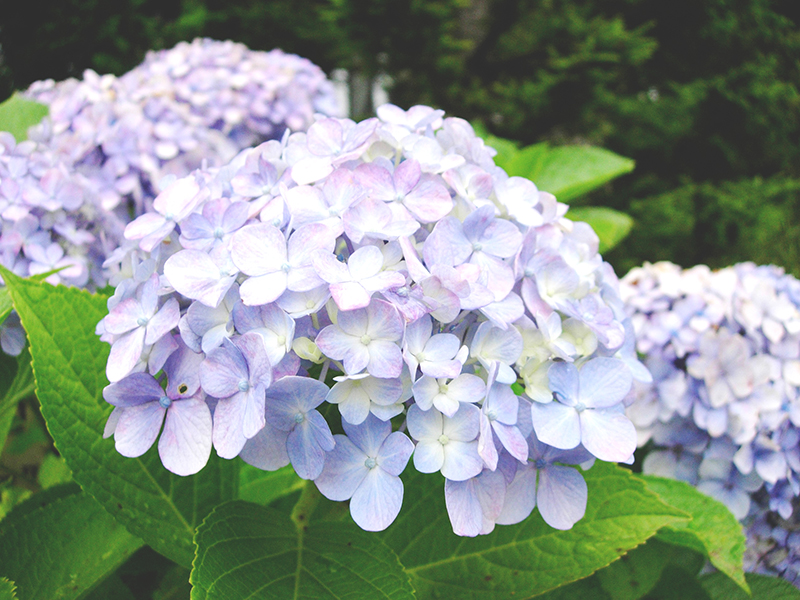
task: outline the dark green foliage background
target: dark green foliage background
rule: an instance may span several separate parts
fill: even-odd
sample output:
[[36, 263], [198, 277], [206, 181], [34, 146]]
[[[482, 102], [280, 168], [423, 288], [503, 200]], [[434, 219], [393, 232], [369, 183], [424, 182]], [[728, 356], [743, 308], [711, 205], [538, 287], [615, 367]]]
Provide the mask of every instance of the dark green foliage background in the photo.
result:
[[800, 275], [798, 202], [800, 197], [800, 4], [793, 0], [570, 0], [224, 0], [33, 0], [9, 5], [0, 24], [0, 97], [37, 79], [79, 76], [85, 68], [120, 74], [140, 63], [147, 49], [165, 48], [200, 35], [243, 42], [255, 49], [281, 48], [310, 58], [329, 72], [338, 66], [369, 80], [382, 73], [391, 76], [390, 100], [404, 107], [423, 102], [446, 109], [448, 113], [484, 123], [493, 134], [522, 142], [591, 143], [637, 160], [637, 170], [579, 202], [610, 206], [630, 213], [638, 223], [630, 237], [607, 256], [621, 274], [645, 260], [668, 259], [686, 266], [702, 262], [717, 267], [744, 260], [779, 264]]

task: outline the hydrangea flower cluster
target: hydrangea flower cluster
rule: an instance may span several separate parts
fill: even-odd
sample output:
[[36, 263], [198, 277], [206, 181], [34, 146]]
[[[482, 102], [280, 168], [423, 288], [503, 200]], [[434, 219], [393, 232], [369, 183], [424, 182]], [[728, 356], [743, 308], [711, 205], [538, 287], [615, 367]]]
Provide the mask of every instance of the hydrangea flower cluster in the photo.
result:
[[[279, 51], [254, 52], [239, 43], [196, 40], [167, 51], [149, 53], [143, 64], [120, 78], [87, 71], [83, 80], [34, 82], [26, 95], [50, 106], [50, 116], [31, 130], [32, 140], [18, 145], [8, 133], [0, 136], [0, 263], [23, 277], [63, 269], [47, 281], [97, 289], [126, 278], [132, 267], [119, 261], [125, 225], [151, 205], [161, 185], [204, 164], [223, 165], [252, 142], [281, 136], [286, 129], [304, 130], [313, 122], [313, 113], [337, 114], [332, 85], [319, 68], [306, 59]], [[24, 348], [25, 336], [15, 312], [0, 327], [0, 344], [5, 353], [15, 355]]]
[[280, 138], [286, 128], [296, 131], [308, 129], [315, 113], [339, 115], [333, 87], [321, 69], [308, 60], [276, 49], [270, 52], [251, 51], [241, 44], [196, 38], [192, 43], [182, 42], [172, 49], [149, 53], [143, 63], [120, 78], [86, 71], [82, 80], [71, 79], [58, 83], [49, 80], [34, 83], [26, 92], [27, 97], [50, 106], [50, 118], [33, 133], [36, 139], [47, 143], [77, 169], [97, 182], [105, 209], [112, 210], [128, 199], [134, 199], [136, 216], [150, 208], [160, 180], [167, 175], [183, 176], [202, 165], [223, 166], [240, 150], [268, 139]]
[[800, 589], [800, 513], [795, 503], [795, 509], [790, 519], [783, 519], [777, 513], [764, 510], [757, 515], [746, 529], [747, 547], [744, 558], [745, 570], [771, 576], [782, 577]]
[[[114, 213], [103, 210], [97, 188], [92, 180], [72, 170], [57, 153], [46, 146], [32, 141], [17, 143], [11, 134], [0, 131], [0, 264], [17, 274], [26, 277], [61, 269], [45, 279], [50, 283], [99, 288], [107, 285], [102, 262], [120, 244], [126, 222]], [[0, 327], [0, 345], [6, 354], [19, 355], [25, 344], [25, 336], [16, 313], [11, 313]]]
[[[714, 272], [704, 265], [685, 270], [673, 264], [661, 262], [634, 269], [621, 280], [620, 291], [637, 335], [637, 346], [654, 378], [653, 384], [636, 384], [631, 392], [627, 414], [637, 426], [640, 446], [652, 440], [654, 447], [645, 457], [643, 471], [683, 479], [726, 504], [739, 520], [771, 509], [784, 519], [791, 519], [800, 487], [800, 282], [777, 267], [743, 263]], [[768, 498], [763, 502], [751, 502], [757, 491]]]
[[398, 516], [404, 489], [399, 476], [410, 460], [419, 472], [443, 474], [447, 509], [456, 534], [474, 536], [525, 519], [536, 506], [549, 525], [566, 530], [584, 515], [588, 489], [576, 465], [589, 466], [593, 460], [630, 461], [636, 446], [636, 432], [622, 404], [634, 377], [649, 376], [636, 358], [612, 268], [597, 254], [598, 239], [589, 226], [563, 218], [568, 208], [524, 178], [511, 177], [493, 164], [493, 153], [466, 122], [421, 105], [407, 111], [385, 104], [374, 118], [358, 123], [346, 119], [320, 118], [308, 129], [242, 152], [225, 168], [200, 170], [171, 184], [154, 200], [153, 209], [126, 226], [125, 237], [135, 244], [121, 260], [130, 266], [130, 277], [120, 282], [97, 331], [111, 346], [104, 396], [114, 407], [105, 432], [124, 456], [140, 456], [156, 442], [165, 468], [184, 476], [203, 469], [213, 447], [221, 458], [239, 457], [258, 468], [274, 470], [289, 464], [330, 499], [350, 502], [351, 517], [365, 530], [383, 530]]

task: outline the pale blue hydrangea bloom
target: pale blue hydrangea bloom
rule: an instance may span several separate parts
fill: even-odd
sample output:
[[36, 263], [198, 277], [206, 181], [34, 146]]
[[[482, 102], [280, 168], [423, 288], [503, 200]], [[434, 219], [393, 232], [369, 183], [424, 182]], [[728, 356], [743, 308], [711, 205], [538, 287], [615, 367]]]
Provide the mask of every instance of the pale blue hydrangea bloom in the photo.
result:
[[[621, 295], [637, 335], [637, 348], [654, 377], [652, 383], [638, 381], [627, 401], [627, 413], [638, 428], [640, 446], [652, 439], [655, 448], [644, 460], [644, 471], [684, 479], [727, 505], [738, 519], [762, 524], [769, 520], [793, 518], [800, 490], [800, 313], [799, 281], [777, 268], [744, 263], [716, 271], [700, 266], [685, 270], [668, 262], [634, 268], [621, 282]], [[788, 579], [796, 581], [796, 572], [787, 566]]]
[[[632, 329], [626, 330], [614, 273], [597, 253], [598, 239], [588, 226], [564, 219], [567, 207], [525, 180], [511, 179], [492, 162], [493, 153], [466, 122], [421, 105], [406, 111], [388, 104], [363, 123], [322, 117], [304, 134], [288, 135], [243, 152], [224, 168], [203, 169], [163, 190], [150, 211], [127, 230], [128, 246], [116, 254], [119, 264], [131, 264], [131, 277], [122, 278], [110, 307], [134, 306], [149, 278], [157, 278], [159, 305], [175, 300], [180, 308], [176, 331], [188, 347], [204, 354], [200, 385], [214, 407], [213, 443], [222, 458], [237, 456], [258, 468], [273, 470], [289, 464], [333, 500], [349, 500], [352, 518], [365, 529], [385, 529], [398, 514], [404, 492], [398, 476], [409, 461], [416, 470], [445, 476], [445, 500], [455, 533], [475, 536], [532, 511], [531, 496], [550, 525], [567, 529], [582, 516], [586, 501], [578, 471], [555, 463], [566, 458], [628, 460], [637, 438], [622, 409], [633, 373], [646, 371], [630, 354]], [[560, 449], [532, 450], [534, 425]], [[104, 319], [97, 330], [114, 348], [122, 335], [109, 332]], [[531, 469], [539, 491], [513, 481]], [[560, 261], [563, 273], [549, 281], [547, 265]], [[541, 412], [565, 409], [573, 423]], [[537, 403], [513, 392], [522, 383]], [[332, 435], [340, 420], [346, 435]]]

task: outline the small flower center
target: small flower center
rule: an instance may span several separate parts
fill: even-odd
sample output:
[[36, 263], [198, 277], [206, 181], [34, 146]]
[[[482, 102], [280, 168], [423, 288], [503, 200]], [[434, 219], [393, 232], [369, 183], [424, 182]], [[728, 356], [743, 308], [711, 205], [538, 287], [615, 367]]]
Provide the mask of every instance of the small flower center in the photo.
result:
[[376, 467], [377, 463], [375, 459], [371, 457], [370, 457], [365, 460], [365, 465], [368, 469], [372, 469]]
[[281, 265], [281, 270], [286, 273], [290, 272], [291, 266], [289, 263], [285, 262]]
[[172, 400], [168, 397], [165, 395], [166, 396], [163, 396], [159, 399], [159, 403], [162, 408], [167, 409], [171, 404]]
[[306, 304], [307, 309], [311, 309], [314, 308], [315, 304], [316, 303], [312, 300], [308, 300]]
[[397, 289], [395, 293], [399, 296], [404, 298], [408, 296], [409, 292], [409, 290], [407, 286], [403, 286], [403, 287]]
[[278, 336], [276, 342], [277, 340], [278, 345], [284, 345], [286, 342], [286, 337], [282, 335], [280, 335], [281, 336]]
[[305, 419], [305, 417], [303, 413], [299, 412], [295, 414], [294, 419], [295, 423], [298, 424], [302, 423]]
[[438, 440], [441, 445], [447, 445], [450, 441], [448, 436], [444, 434], [443, 434], [439, 436]]
[[225, 233], [223, 229], [220, 227], [216, 227], [213, 233], [214, 238], [218, 239], [222, 239], [223, 238]]
[[245, 392], [249, 390], [249, 382], [245, 380], [241, 380], [238, 384], [238, 388], [241, 392]]
[[497, 419], [497, 415], [495, 411], [493, 410], [489, 410], [487, 414], [488, 419], [491, 421], [493, 421]]
[[148, 323], [149, 321], [150, 320], [144, 317], [140, 317], [137, 321], [137, 324], [141, 327], [145, 327]]
[[445, 395], [447, 394], [448, 390], [448, 385], [444, 383], [440, 383], [439, 386], [439, 393]]
[[281, 219], [276, 217], [276, 218], [272, 220], [272, 225], [276, 227], [276, 228], [280, 228], [281, 223]]
[[164, 216], [164, 217], [167, 221], [171, 221], [174, 220], [174, 214], [171, 212], [167, 212]]
[[575, 405], [575, 410], [579, 413], [583, 412], [586, 408], [586, 406], [584, 403], [580, 402]]
[[539, 458], [534, 462], [536, 469], [540, 470], [546, 467], [546, 462], [543, 458]]
[[533, 270], [528, 268], [526, 268], [524, 272], [524, 277], [529, 278], [533, 277], [535, 274]]
[[360, 340], [363, 345], [369, 345], [371, 342], [371, 338], [369, 335], [365, 334], [361, 336]]
[[477, 242], [473, 244], [473, 251], [478, 252], [482, 250], [482, 244], [481, 244]]

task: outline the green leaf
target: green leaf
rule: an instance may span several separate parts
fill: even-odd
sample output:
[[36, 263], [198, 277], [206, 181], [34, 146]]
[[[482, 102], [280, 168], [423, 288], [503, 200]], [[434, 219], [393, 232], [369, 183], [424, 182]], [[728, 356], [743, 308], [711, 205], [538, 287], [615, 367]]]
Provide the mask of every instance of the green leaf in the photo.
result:
[[34, 394], [34, 381], [29, 351], [26, 347], [18, 357], [13, 357], [6, 355], [0, 351], [0, 451], [2, 451], [9, 433], [18, 403], [22, 400]]
[[159, 552], [186, 567], [190, 566], [194, 552], [193, 539], [195, 528], [215, 505], [237, 496], [239, 461], [224, 461], [212, 455], [208, 465], [198, 474], [188, 477], [180, 477], [169, 472], [161, 464], [155, 446], [140, 458], [126, 458], [117, 453], [112, 439], [102, 439], [103, 428], [112, 407], [102, 399], [102, 389], [107, 383], [105, 368], [109, 346], [98, 339], [94, 332], [96, 324], [106, 313], [106, 298], [80, 290], [22, 279], [0, 268], [29, 338], [38, 395], [48, 428], [59, 451], [72, 471], [75, 480], [107, 510], [130, 530]]
[[0, 571], [15, 581], [20, 600], [53, 599], [51, 600], [79, 598], [111, 573], [136, 550], [143, 545], [142, 541], [131, 534], [111, 517], [95, 500], [75, 486], [67, 485], [63, 495], [49, 494], [45, 502], [36, 494], [17, 508], [0, 525]]
[[11, 581], [4, 577], [0, 577], [0, 600], [16, 600], [17, 598], [16, 593], [15, 595], [16, 586], [13, 581]]
[[159, 583], [158, 587], [153, 594], [153, 600], [184, 600], [190, 597], [191, 591], [191, 586], [189, 580], [189, 571], [181, 567], [175, 566], [166, 573]]
[[753, 596], [748, 596], [742, 589], [721, 573], [715, 573], [702, 577], [700, 581], [703, 587], [708, 593], [711, 600], [800, 600], [800, 590], [787, 581], [776, 577], [748, 573], [744, 576]]
[[297, 476], [293, 468], [289, 465], [276, 471], [265, 471], [243, 463], [240, 469], [239, 490], [239, 499], [263, 505], [267, 505], [278, 499], [302, 489], [309, 483]]
[[599, 252], [604, 253], [610, 250], [620, 243], [630, 232], [634, 223], [633, 219], [627, 214], [605, 207], [571, 207], [566, 216], [573, 221], [580, 221], [588, 223], [596, 233], [600, 240]]
[[27, 139], [28, 128], [39, 123], [48, 113], [49, 109], [47, 106], [24, 98], [18, 93], [16, 93], [7, 100], [0, 104], [0, 131], [5, 131], [9, 132], [14, 136], [18, 143]]
[[710, 600], [709, 596], [694, 573], [685, 570], [676, 565], [666, 565], [659, 581], [645, 598], [648, 600]]
[[13, 309], [13, 305], [11, 299], [8, 289], [5, 287], [0, 287], [0, 325], [4, 322]]
[[58, 457], [52, 454], [48, 454], [44, 459], [40, 465], [37, 477], [39, 485], [44, 489], [52, 487], [56, 485], [66, 483], [72, 480], [72, 473], [63, 457]]
[[273, 509], [241, 501], [233, 501], [217, 507], [198, 529], [196, 538], [197, 552], [191, 577], [193, 600], [240, 600], [244, 598], [312, 598], [316, 600], [345, 598], [394, 599], [414, 599], [413, 591], [397, 557], [376, 535], [362, 531], [351, 521], [310, 523], [296, 527], [290, 517]]
[[136, 598], [128, 586], [122, 580], [118, 575], [112, 574], [96, 587], [84, 600], [136, 600]]
[[634, 169], [635, 162], [605, 149], [589, 146], [560, 146], [551, 149], [542, 160], [537, 171], [528, 176], [536, 185], [538, 189], [554, 194], [559, 201], [566, 202], [585, 194], [601, 186], [609, 181]]
[[612, 563], [607, 567], [595, 573], [591, 579], [596, 579], [603, 590], [616, 600], [637, 600], [652, 590], [658, 583], [666, 567], [671, 566], [680, 568], [690, 575], [696, 575], [705, 564], [705, 555], [690, 551], [685, 548], [665, 543], [654, 537]]
[[742, 567], [746, 542], [741, 525], [723, 504], [705, 495], [689, 484], [675, 480], [652, 476], [642, 476], [649, 489], [656, 493], [663, 501], [691, 515], [691, 521], [669, 526], [659, 533], [659, 538], [669, 543], [685, 546], [703, 552], [714, 566], [733, 580], [746, 591], [747, 587]]
[[585, 476], [588, 487], [588, 504], [586, 514], [570, 531], [558, 531], [546, 525], [537, 512], [518, 525], [497, 527], [491, 534], [474, 538], [464, 538], [454, 535], [445, 508], [441, 480], [411, 471], [407, 474], [403, 509], [395, 522], [382, 536], [404, 564], [420, 599], [433, 598], [438, 594], [465, 600], [507, 598], [512, 594], [529, 594], [531, 589], [541, 593], [586, 577], [652, 536], [664, 526], [687, 521], [688, 515], [662, 502], [628, 471], [614, 465], [598, 463]]

